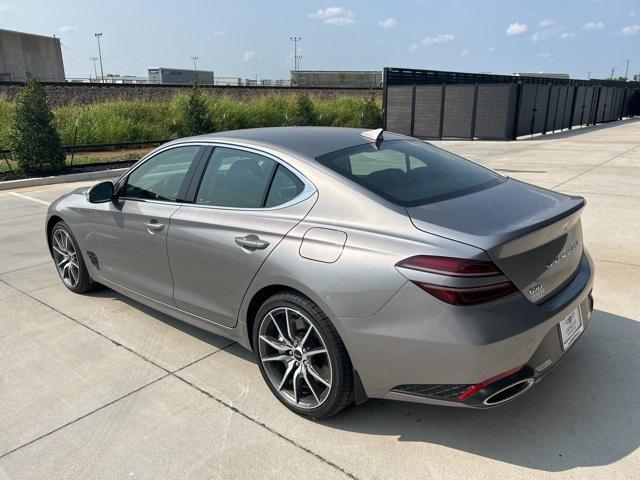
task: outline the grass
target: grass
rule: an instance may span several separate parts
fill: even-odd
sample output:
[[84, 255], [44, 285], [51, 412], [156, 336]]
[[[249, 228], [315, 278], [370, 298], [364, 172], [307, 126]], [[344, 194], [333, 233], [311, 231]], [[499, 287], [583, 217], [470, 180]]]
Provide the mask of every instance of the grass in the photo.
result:
[[[76, 122], [78, 126], [76, 145], [174, 139], [184, 135], [185, 116], [188, 94], [182, 93], [166, 101], [119, 100], [81, 106], [74, 104], [53, 108], [57, 127], [64, 145], [73, 145]], [[216, 131], [246, 128], [290, 125], [296, 96], [288, 94], [277, 94], [243, 99], [205, 94], [207, 113], [213, 119]], [[311, 98], [318, 125], [328, 126], [362, 127], [365, 98], [342, 96], [332, 99]], [[14, 103], [0, 98], [0, 150], [9, 149]], [[87, 154], [77, 154], [73, 164], [106, 161]], [[6, 162], [0, 158], [0, 172], [8, 171]]]

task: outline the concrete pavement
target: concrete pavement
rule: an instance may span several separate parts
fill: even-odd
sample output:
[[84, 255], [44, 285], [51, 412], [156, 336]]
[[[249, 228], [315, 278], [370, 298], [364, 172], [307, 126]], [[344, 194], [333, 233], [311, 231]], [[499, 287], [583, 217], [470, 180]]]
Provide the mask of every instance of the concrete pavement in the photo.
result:
[[43, 233], [45, 204], [82, 183], [46, 186], [0, 193], [0, 479], [49, 478], [292, 478], [422, 479], [454, 478], [640, 478], [640, 249], [640, 121], [629, 122], [517, 142], [439, 142], [435, 143], [519, 179], [588, 198], [583, 220], [585, 244], [596, 261], [595, 310], [592, 325], [564, 362], [523, 397], [498, 409], [477, 411], [372, 400], [324, 422], [310, 422], [290, 413], [270, 395], [250, 354], [231, 342], [181, 323], [106, 289], [82, 297], [68, 292], [59, 281], [48, 254]]

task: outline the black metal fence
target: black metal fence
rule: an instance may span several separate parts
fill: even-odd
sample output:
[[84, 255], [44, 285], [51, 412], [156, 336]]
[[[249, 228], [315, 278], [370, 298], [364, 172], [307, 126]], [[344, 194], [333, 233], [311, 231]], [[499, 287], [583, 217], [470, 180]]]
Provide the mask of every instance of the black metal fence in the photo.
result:
[[385, 129], [421, 138], [450, 138], [512, 140], [520, 136], [551, 132], [571, 128], [578, 125], [594, 125], [640, 114], [640, 82], [628, 82], [604, 80], [588, 80], [479, 74], [425, 70], [384, 68], [383, 104]]

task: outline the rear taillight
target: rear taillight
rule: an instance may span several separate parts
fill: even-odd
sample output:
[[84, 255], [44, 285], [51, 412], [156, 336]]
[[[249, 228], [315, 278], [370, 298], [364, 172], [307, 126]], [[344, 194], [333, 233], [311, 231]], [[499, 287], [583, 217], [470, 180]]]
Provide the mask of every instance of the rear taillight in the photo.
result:
[[[432, 256], [414, 256], [401, 261], [395, 265], [398, 267], [450, 277], [491, 277], [504, 275], [492, 261]], [[426, 282], [411, 280], [418, 287], [444, 302], [454, 305], [472, 305], [498, 299], [514, 293], [518, 290], [510, 281], [501, 281], [497, 283], [471, 287], [444, 285], [438, 282]]]

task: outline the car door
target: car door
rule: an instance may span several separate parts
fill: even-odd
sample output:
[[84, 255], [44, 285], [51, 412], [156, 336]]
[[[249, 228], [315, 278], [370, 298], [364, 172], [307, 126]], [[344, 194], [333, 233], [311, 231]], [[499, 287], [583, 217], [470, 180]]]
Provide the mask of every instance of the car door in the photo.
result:
[[269, 254], [292, 228], [303, 219], [315, 201], [315, 188], [299, 174], [273, 157], [247, 149], [216, 146], [208, 160], [192, 203], [185, 204], [173, 215], [168, 236], [168, 254], [174, 281], [174, 299], [176, 306], [190, 313], [225, 326], [235, 326], [242, 299], [256, 273]]
[[196, 165], [195, 161], [203, 147], [195, 144], [168, 148], [156, 154], [138, 166], [118, 183], [115, 200], [101, 205], [96, 209], [94, 224], [99, 255], [98, 260], [100, 275], [105, 279], [150, 298], [173, 306], [173, 283], [167, 257], [166, 242], [168, 229], [171, 217], [180, 206], [179, 201], [186, 191], [187, 183]]

